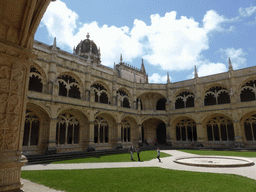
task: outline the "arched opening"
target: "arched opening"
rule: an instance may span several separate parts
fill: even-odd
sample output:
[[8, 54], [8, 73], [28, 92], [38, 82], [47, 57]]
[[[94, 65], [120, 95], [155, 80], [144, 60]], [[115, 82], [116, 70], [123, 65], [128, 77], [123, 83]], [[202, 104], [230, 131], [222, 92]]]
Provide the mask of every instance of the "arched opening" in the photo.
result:
[[219, 117], [215, 117], [208, 121], [206, 126], [207, 132], [208, 141], [234, 141], [234, 130], [232, 121], [226, 118], [227, 117], [217, 116]]
[[38, 145], [39, 136], [39, 132], [40, 122], [38, 117], [31, 111], [27, 110], [26, 113], [25, 123], [24, 128], [23, 142], [23, 146], [27, 146], [27, 147], [31, 146], [35, 146]]
[[176, 140], [179, 141], [186, 141], [190, 142], [193, 141], [197, 141], [197, 134], [196, 125], [195, 121], [192, 120], [187, 118], [183, 118], [185, 119], [181, 119], [176, 125]]
[[162, 99], [158, 99], [156, 106], [156, 110], [166, 110], [166, 99], [164, 98], [160, 98]]
[[184, 91], [182, 92], [178, 95], [177, 95], [175, 103], [175, 109], [187, 108], [194, 107], [194, 94], [187, 91]]
[[128, 98], [129, 98], [128, 94], [123, 90], [122, 89], [117, 91], [117, 95], [120, 97], [121, 101], [121, 106], [126, 108], [130, 108], [130, 103]]
[[123, 120], [121, 124], [121, 142], [130, 142], [131, 140], [131, 126], [129, 122], [125, 120]]
[[226, 88], [220, 86], [216, 86], [211, 88], [205, 93], [205, 95], [204, 102], [205, 106], [215, 105], [219, 104], [223, 104], [230, 103], [230, 98], [229, 93]]
[[108, 143], [109, 139], [109, 125], [107, 121], [103, 118], [102, 117], [98, 117], [95, 119], [94, 128], [94, 143]]
[[93, 88], [94, 92], [94, 101], [97, 102], [107, 104], [109, 104], [109, 100], [107, 90], [105, 87], [100, 84], [96, 83], [97, 84], [93, 84], [91, 87]]
[[81, 98], [80, 95], [80, 87], [77, 81], [72, 77], [68, 75], [62, 75], [57, 78], [59, 83], [59, 94], [60, 96], [64, 96], [74, 98]]
[[137, 98], [136, 101], [136, 109], [141, 110], [143, 109], [143, 105], [141, 99]]
[[241, 102], [252, 101], [256, 99], [255, 95], [256, 95], [255, 93], [256, 89], [255, 90], [256, 85], [255, 87], [256, 83], [256, 80], [252, 80], [254, 81], [250, 81], [244, 84], [240, 90], [241, 90], [240, 96]]
[[142, 134], [144, 138], [142, 138], [144, 142], [150, 145], [154, 145], [159, 144], [163, 145], [166, 144], [166, 124], [161, 120], [157, 118], [150, 118], [142, 123], [143, 132], [145, 132]]
[[164, 145], [162, 144], [166, 144], [166, 126], [164, 122], [160, 122], [157, 126], [156, 132], [157, 144]]
[[59, 115], [58, 120], [56, 126], [56, 144], [59, 145], [67, 145], [78, 144], [79, 142], [79, 133], [80, 125], [78, 120], [72, 115], [67, 113], [68, 114], [65, 114]]
[[245, 137], [247, 141], [256, 141], [256, 115], [252, 115], [251, 117], [247, 118], [244, 122], [244, 127]]
[[38, 71], [37, 70], [34, 66], [31, 66], [30, 71], [29, 86], [29, 90], [31, 91], [42, 92], [43, 86], [42, 81], [42, 77], [40, 72]]

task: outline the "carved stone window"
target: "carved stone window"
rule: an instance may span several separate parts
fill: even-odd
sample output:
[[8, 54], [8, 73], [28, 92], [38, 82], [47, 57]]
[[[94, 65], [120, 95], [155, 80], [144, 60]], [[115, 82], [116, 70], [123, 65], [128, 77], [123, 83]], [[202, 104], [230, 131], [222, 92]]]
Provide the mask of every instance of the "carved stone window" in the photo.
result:
[[161, 98], [159, 99], [158, 100], [156, 106], [156, 110], [166, 110], [166, 99], [165, 98]]
[[179, 141], [197, 141], [197, 133], [196, 126], [195, 122], [189, 119], [183, 119], [179, 121], [176, 126], [176, 140]]
[[252, 101], [256, 99], [256, 80], [252, 81], [250, 81], [243, 85], [241, 89], [240, 90], [241, 94], [240, 92], [240, 96], [241, 102]]
[[42, 77], [40, 72], [33, 66], [31, 66], [30, 71], [29, 86], [29, 90], [31, 91], [42, 92], [43, 86], [42, 81]]
[[183, 91], [183, 92], [179, 94], [176, 98], [175, 105], [175, 109], [187, 108], [194, 107], [194, 94], [186, 91]]
[[217, 86], [210, 88], [205, 94], [204, 102], [205, 106], [214, 105], [230, 103], [230, 98], [229, 93], [226, 88], [224, 88], [220, 86]]
[[215, 117], [210, 120], [207, 124], [207, 131], [208, 141], [233, 141], [234, 139], [234, 130], [232, 121], [224, 117], [218, 116], [220, 117]]
[[126, 121], [122, 121], [121, 126], [121, 142], [130, 142], [131, 136], [131, 129], [130, 124]]
[[94, 84], [90, 87], [92, 87], [92, 91], [94, 91], [94, 96], [95, 100], [94, 100], [95, 102], [109, 104], [109, 93], [108, 93], [106, 88], [100, 84], [96, 83], [97, 84]]
[[67, 114], [62, 114], [64, 115], [59, 115], [56, 127], [56, 144], [59, 145], [63, 145], [78, 144], [79, 142], [79, 126], [80, 128], [79, 122], [73, 115]]
[[129, 96], [128, 95], [124, 90], [118, 90], [117, 93], [117, 100], [119, 98], [121, 101], [121, 106], [126, 108], [130, 108]]
[[23, 146], [34, 146], [38, 145], [39, 133], [39, 129], [40, 123], [39, 118], [30, 111], [27, 111], [25, 121], [24, 131], [23, 142]]
[[63, 75], [58, 77], [59, 87], [59, 94], [60, 96], [64, 96], [74, 98], [81, 98], [80, 93], [80, 86], [76, 80], [72, 77], [68, 75]]
[[256, 115], [252, 115], [252, 116], [248, 118], [244, 121], [244, 125], [245, 137], [247, 141], [256, 141]]
[[97, 117], [95, 121], [94, 128], [94, 143], [108, 143], [109, 137], [109, 126], [107, 121], [100, 117]]

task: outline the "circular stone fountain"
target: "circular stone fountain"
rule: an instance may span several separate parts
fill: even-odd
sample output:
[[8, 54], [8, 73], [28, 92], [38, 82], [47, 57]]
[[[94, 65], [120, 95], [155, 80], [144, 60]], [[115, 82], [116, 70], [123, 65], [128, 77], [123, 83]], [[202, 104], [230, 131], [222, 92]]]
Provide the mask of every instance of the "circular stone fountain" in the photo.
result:
[[218, 156], [197, 156], [195, 157], [179, 157], [173, 160], [176, 163], [193, 166], [212, 167], [237, 167], [254, 165], [254, 162], [251, 160], [245, 158], [237, 157]]

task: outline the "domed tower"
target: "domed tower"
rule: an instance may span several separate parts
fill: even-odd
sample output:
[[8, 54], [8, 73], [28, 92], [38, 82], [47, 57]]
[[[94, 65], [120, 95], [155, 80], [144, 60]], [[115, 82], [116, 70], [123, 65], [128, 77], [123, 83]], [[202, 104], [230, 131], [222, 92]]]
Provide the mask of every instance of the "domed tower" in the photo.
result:
[[87, 33], [86, 39], [82, 41], [76, 46], [76, 49], [74, 46], [73, 53], [74, 54], [78, 55], [87, 59], [89, 59], [89, 56], [92, 62], [100, 63], [100, 58], [101, 54], [100, 53], [100, 49], [98, 49], [96, 45], [93, 41], [89, 39], [90, 37], [89, 33]]

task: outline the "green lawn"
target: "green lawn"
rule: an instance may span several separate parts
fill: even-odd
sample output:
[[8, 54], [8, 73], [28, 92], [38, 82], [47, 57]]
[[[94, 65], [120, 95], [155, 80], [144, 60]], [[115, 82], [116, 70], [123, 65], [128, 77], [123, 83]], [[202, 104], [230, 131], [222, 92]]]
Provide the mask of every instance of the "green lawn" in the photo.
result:
[[[130, 153], [127, 153], [123, 154], [109, 155], [97, 157], [92, 157], [77, 159], [68, 160], [53, 162], [53, 164], [57, 164], [72, 163], [88, 163], [107, 162], [127, 162], [131, 161], [130, 158], [131, 157]], [[157, 157], [157, 152], [155, 151], [143, 151], [140, 153], [140, 157], [141, 161], [148, 161]], [[170, 156], [169, 154], [163, 153], [161, 151], [161, 158]], [[135, 161], [138, 161], [137, 157], [137, 153], [134, 153], [133, 156]]]
[[165, 191], [188, 192], [240, 192], [249, 192], [256, 191], [256, 181], [245, 177], [227, 174], [204, 173], [181, 171], [158, 168], [111, 168], [107, 169], [72, 170], [56, 170], [34, 171], [21, 171], [21, 177], [52, 188], [69, 192], [96, 191], [119, 191], [130, 192], [139, 191], [152, 192], [150, 191], [159, 192]]
[[256, 152], [246, 151], [221, 151], [205, 150], [180, 150], [180, 151], [194, 154], [201, 155], [208, 155], [225, 156], [231, 156], [248, 157], [256, 157]]

